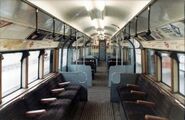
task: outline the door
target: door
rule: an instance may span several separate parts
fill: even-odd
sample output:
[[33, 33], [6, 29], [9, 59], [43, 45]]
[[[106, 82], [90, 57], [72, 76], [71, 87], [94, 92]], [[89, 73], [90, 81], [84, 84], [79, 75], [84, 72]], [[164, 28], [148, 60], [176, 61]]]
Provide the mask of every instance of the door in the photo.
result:
[[100, 40], [99, 43], [99, 59], [101, 60], [105, 60], [106, 56], [106, 41], [104, 40]]

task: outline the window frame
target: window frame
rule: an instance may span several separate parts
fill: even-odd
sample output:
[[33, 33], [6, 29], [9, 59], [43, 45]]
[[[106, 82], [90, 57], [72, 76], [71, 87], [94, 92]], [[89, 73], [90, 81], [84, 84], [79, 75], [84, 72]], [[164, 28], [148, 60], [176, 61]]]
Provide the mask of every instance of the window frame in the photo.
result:
[[[185, 56], [185, 53], [177, 53], [178, 61], [179, 63], [178, 63], [178, 93], [184, 97], [185, 97], [185, 94], [181, 93], [181, 91], [180, 91], [180, 72], [181, 70], [180, 70], [180, 60], [179, 60], [179, 54], [181, 55], [184, 55]], [[185, 71], [184, 71], [184, 74], [185, 74]], [[184, 81], [185, 82], [185, 80]], [[185, 87], [185, 86], [184, 86]], [[185, 88], [184, 89], [185, 89]], [[184, 91], [185, 91], [185, 90]]]
[[[166, 52], [161, 52], [161, 83], [165, 85], [171, 89], [172, 87], [172, 83], [173, 85], [172, 80], [172, 63], [170, 55], [170, 53]], [[162, 54], [167, 54], [170, 59], [171, 67], [170, 65], [170, 69], [171, 75], [170, 73], [171, 77], [170, 75], [171, 78], [170, 81], [170, 85], [169, 85], [163, 81], [163, 58]]]
[[[38, 50], [34, 51], [29, 51], [29, 53], [28, 60], [29, 58], [28, 67], [28, 85], [34, 82], [39, 79], [39, 66], [40, 62], [39, 64], [40, 60], [40, 51]], [[29, 70], [30, 66], [29, 68], [30, 64], [29, 66], [30, 58], [30, 52], [39, 52], [37, 59], [38, 57], [38, 63], [37, 70], [38, 68], [37, 75], [37, 79], [33, 80], [30, 82], [29, 81]]]
[[[142, 49], [140, 48], [135, 48], [136, 57], [136, 73], [143, 73], [142, 70]], [[140, 68], [140, 72], [137, 71], [138, 69], [137, 62], [138, 64], [137, 59], [137, 52], [136, 51], [140, 50], [138, 51], [140, 51], [140, 59], [141, 61], [140, 66], [141, 64]]]
[[[157, 74], [156, 71], [157, 68], [156, 67], [155, 52], [155, 50], [151, 49], [147, 49], [146, 54], [147, 52], [146, 59], [147, 60], [146, 64], [147, 62], [146, 67], [147, 71], [147, 75], [154, 77], [156, 77]], [[152, 75], [151, 70], [149, 70], [150, 65], [149, 67], [150, 63], [149, 62], [149, 56], [151, 59], [151, 54], [149, 53], [153, 52], [153, 56], [154, 58], [153, 63], [154, 61], [153, 70], [154, 68], [153, 72], [154, 72]], [[151, 60], [150, 59], [150, 61], [151, 61]], [[162, 61], [161, 62], [162, 64]], [[162, 66], [161, 65], [161, 67], [162, 67]], [[161, 69], [162, 71], [162, 68]]]
[[51, 56], [52, 52], [53, 49], [45, 49], [44, 56], [45, 57], [46, 51], [49, 50], [50, 50], [49, 64], [49, 73], [45, 73], [45, 58], [44, 59], [43, 63], [44, 65], [44, 69], [43, 70], [44, 76], [46, 76], [53, 71], [51, 69], [52, 65], [51, 61], [52, 55]]

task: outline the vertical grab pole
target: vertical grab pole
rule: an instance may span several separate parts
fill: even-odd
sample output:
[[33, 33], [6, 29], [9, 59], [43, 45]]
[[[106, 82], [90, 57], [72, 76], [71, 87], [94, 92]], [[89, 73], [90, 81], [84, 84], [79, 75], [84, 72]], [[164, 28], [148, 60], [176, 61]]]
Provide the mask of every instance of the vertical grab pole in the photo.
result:
[[121, 45], [121, 65], [123, 65], [123, 45]]
[[35, 21], [36, 27], [36, 34], [38, 31], [38, 9], [36, 7], [35, 13], [36, 17]]
[[77, 66], [77, 61], [78, 49], [78, 42], [77, 38], [78, 38], [76, 33], [76, 41], [75, 45], [76, 49], [76, 64]]
[[[118, 64], [118, 53], [119, 47], [116, 47], [116, 67]], [[118, 40], [118, 36], [116, 36], [116, 41], [118, 46], [119, 45]]]
[[52, 36], [54, 39], [55, 35], [55, 18], [53, 18], [53, 32]]
[[148, 30], [147, 35], [150, 35], [151, 34], [150, 27], [150, 17], [151, 9], [151, 5], [149, 5], [148, 8]]
[[2, 102], [2, 62], [3, 58], [2, 54], [0, 54], [0, 105]]
[[85, 36], [83, 36], [83, 63], [85, 66]]

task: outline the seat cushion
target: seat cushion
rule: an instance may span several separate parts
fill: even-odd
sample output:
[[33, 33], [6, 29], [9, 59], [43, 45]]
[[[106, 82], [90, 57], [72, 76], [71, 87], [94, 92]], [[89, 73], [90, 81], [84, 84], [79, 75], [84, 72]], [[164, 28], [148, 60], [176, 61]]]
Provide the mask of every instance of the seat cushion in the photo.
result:
[[69, 99], [59, 99], [53, 102], [48, 105], [49, 108], [61, 108], [59, 107], [65, 108], [69, 107], [71, 103], [71, 100]]
[[57, 97], [61, 98], [65, 98], [72, 99], [72, 100], [76, 97], [77, 93], [77, 90], [67, 90], [65, 91], [64, 91], [57, 95]]
[[146, 114], [155, 115], [154, 110], [153, 112], [153, 108], [144, 106], [136, 103], [134, 102], [122, 101], [122, 105], [125, 111], [126, 111], [126, 115], [129, 120], [144, 120], [145, 113]]
[[36, 118], [32, 119], [35, 120], [60, 120], [64, 118], [65, 117], [65, 113], [63, 109], [53, 109], [49, 110], [45, 113], [41, 115]]
[[69, 85], [68, 85], [64, 88], [67, 90], [80, 90], [81, 86], [79, 85], [71, 84]]
[[133, 94], [129, 92], [120, 92], [119, 95], [120, 93], [120, 98], [123, 102], [123, 100], [127, 101], [131, 101], [142, 100], [146, 100], [146, 95]]

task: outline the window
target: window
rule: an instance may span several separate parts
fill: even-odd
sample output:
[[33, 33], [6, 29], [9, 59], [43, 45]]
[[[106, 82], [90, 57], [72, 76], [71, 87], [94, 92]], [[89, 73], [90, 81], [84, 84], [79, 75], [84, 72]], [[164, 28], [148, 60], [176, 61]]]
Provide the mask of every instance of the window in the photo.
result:
[[11, 53], [9, 54], [3, 54], [3, 58], [4, 58], [2, 61], [2, 97], [4, 97], [13, 92], [21, 88], [21, 61], [22, 53]]
[[136, 51], [136, 73], [141, 73], [142, 70], [141, 65], [141, 49], [135, 49]]
[[51, 54], [51, 50], [45, 50], [44, 61], [44, 75], [48, 74], [49, 72], [50, 74], [50, 60]]
[[63, 62], [62, 67], [65, 67], [67, 64], [67, 49], [63, 49]]
[[185, 54], [178, 54], [179, 62], [179, 91], [181, 94], [185, 95]]
[[147, 51], [147, 65], [148, 63], [147, 68], [148, 74], [154, 76], [155, 74], [155, 55], [153, 50], [149, 49]]
[[172, 62], [171, 64], [171, 58], [167, 55], [169, 54], [163, 53], [162, 54], [162, 82], [169, 86], [171, 86], [171, 66]]
[[59, 64], [58, 68], [59, 67], [58, 69], [60, 72], [61, 68], [61, 59], [62, 55], [61, 57], [62, 51], [62, 49], [59, 49]]
[[30, 53], [30, 54], [28, 62], [29, 60], [29, 63], [28, 66], [29, 64], [28, 69], [28, 83], [30, 83], [38, 79], [38, 72], [39, 58], [38, 60], [39, 55], [39, 51], [33, 51], [28, 53]]
[[79, 58], [79, 49], [73, 49], [73, 62], [76, 62]]

